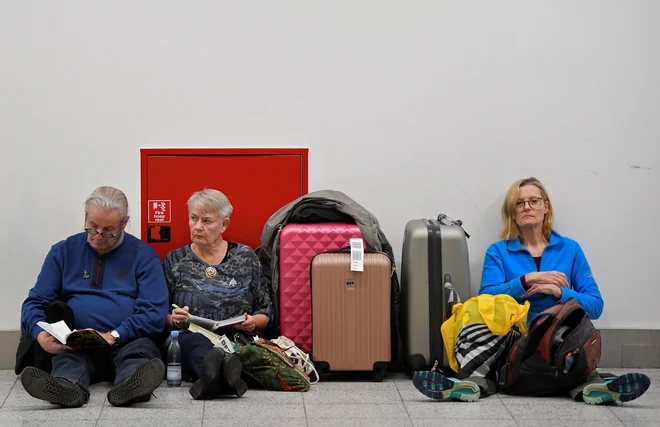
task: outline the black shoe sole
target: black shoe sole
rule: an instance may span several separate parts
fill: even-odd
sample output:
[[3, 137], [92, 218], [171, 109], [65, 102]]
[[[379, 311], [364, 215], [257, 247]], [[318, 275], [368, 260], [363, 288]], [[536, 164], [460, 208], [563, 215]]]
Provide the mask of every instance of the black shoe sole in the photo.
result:
[[26, 367], [23, 371], [21, 377], [21, 382], [25, 390], [33, 397], [53, 403], [72, 408], [80, 407], [85, 403], [86, 399], [85, 393], [76, 385], [67, 381], [56, 378], [44, 371], [33, 367]]
[[225, 357], [222, 372], [222, 385], [221, 389], [239, 397], [242, 397], [248, 389], [247, 384], [241, 379], [242, 367], [242, 363], [238, 357], [234, 354], [230, 354]]
[[212, 395], [214, 386], [220, 379], [222, 369], [225, 356], [225, 353], [216, 349], [212, 349], [203, 359], [202, 368], [202, 377], [197, 380], [191, 387], [189, 391], [194, 400], [199, 400]]
[[158, 359], [153, 359], [136, 369], [135, 373], [118, 385], [110, 390], [107, 395], [107, 399], [110, 404], [114, 406], [123, 406], [135, 403], [148, 401], [152, 392], [162, 383], [165, 372], [165, 368], [163, 362]]

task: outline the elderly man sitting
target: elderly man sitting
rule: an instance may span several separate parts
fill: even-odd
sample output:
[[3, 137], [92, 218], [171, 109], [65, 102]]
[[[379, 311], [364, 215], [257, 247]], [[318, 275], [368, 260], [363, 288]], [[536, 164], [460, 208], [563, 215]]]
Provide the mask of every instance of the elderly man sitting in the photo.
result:
[[[52, 355], [52, 373], [30, 366], [23, 370], [21, 380], [26, 391], [35, 398], [68, 407], [80, 407], [89, 400], [89, 383], [114, 378], [114, 385], [107, 394], [108, 402], [116, 407], [148, 401], [153, 390], [159, 386], [164, 377], [164, 367], [159, 350], [150, 338], [163, 330], [168, 312], [168, 291], [162, 268], [156, 252], [145, 243], [124, 231], [128, 218], [128, 202], [123, 192], [113, 187], [98, 187], [85, 202], [85, 230], [55, 244], [49, 251], [35, 285], [22, 306], [22, 332], [33, 337], [44, 350]], [[99, 348], [78, 348], [65, 345], [36, 324], [47, 319], [46, 313], [54, 302], [66, 305], [73, 314], [73, 325], [77, 330], [94, 329], [108, 342]]]

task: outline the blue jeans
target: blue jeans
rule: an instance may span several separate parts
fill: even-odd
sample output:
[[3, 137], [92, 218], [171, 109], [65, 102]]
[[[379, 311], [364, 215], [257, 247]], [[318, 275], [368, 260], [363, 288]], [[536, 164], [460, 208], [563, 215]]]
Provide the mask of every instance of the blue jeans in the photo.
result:
[[139, 338], [106, 354], [90, 351], [81, 351], [58, 354], [53, 357], [52, 376], [65, 379], [79, 386], [89, 398], [89, 384], [96, 382], [111, 379], [114, 373], [114, 386], [119, 384], [134, 373], [138, 367], [151, 360], [160, 358], [160, 352], [152, 340], [148, 338]]
[[[182, 332], [178, 338], [179, 344], [181, 348], [182, 366], [182, 373], [184, 377], [196, 380], [202, 376], [203, 358], [213, 349], [213, 345], [210, 340], [200, 333]], [[166, 348], [165, 350], [165, 362], [166, 360]]]

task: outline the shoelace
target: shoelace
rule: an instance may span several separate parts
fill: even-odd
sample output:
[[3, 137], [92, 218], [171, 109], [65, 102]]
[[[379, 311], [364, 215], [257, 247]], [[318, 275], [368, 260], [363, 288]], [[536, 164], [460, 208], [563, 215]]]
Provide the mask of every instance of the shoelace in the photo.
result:
[[[295, 363], [300, 366], [303, 370], [310, 378], [310, 381], [313, 385], [319, 381], [319, 376], [313, 364], [309, 359], [309, 355], [308, 355], [301, 351], [298, 347], [294, 345], [283, 351], [293, 359], [295, 359]], [[313, 372], [315, 380], [311, 382], [311, 375]]]
[[[308, 355], [298, 348], [293, 341], [285, 337], [280, 337], [277, 339], [273, 339], [272, 341], [277, 344], [292, 361], [296, 365], [300, 367], [310, 378], [310, 383], [314, 384], [318, 382], [320, 378], [315, 368]], [[314, 381], [311, 380], [311, 374], [314, 373]]]

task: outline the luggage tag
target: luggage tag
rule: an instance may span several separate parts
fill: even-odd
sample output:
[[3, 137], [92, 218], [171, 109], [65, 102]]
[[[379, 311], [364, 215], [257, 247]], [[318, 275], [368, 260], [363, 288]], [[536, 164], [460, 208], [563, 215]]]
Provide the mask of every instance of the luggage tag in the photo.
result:
[[351, 255], [351, 271], [357, 271], [364, 272], [364, 260], [363, 262], [364, 254], [364, 249], [363, 240], [360, 238], [351, 238], [349, 240]]

